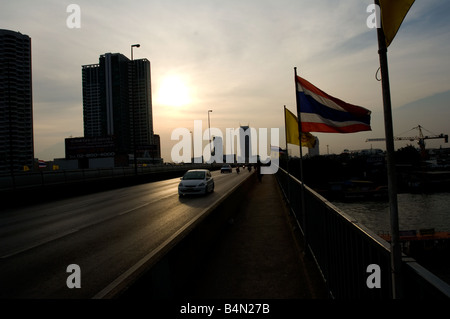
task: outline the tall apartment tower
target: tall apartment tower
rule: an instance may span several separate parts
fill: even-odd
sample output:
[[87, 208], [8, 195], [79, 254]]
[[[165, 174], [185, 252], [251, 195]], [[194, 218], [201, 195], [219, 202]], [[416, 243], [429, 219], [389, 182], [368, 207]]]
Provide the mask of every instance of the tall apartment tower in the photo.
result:
[[146, 59], [138, 59], [136, 60], [130, 61], [130, 69], [131, 85], [129, 89], [129, 94], [131, 97], [131, 105], [133, 106], [132, 117], [132, 127], [133, 133], [136, 137], [136, 144], [145, 146], [152, 144], [156, 145], [158, 140], [154, 139], [152, 106], [151, 83], [150, 61]]
[[32, 169], [34, 160], [33, 121], [32, 76], [31, 38], [18, 32], [0, 29], [0, 171], [6, 172], [23, 171], [25, 166]]
[[160, 157], [159, 139], [154, 137], [153, 128], [150, 61], [145, 59], [130, 60], [121, 53], [107, 53], [100, 56], [98, 64], [82, 65], [84, 137], [99, 137], [114, 136], [118, 154], [130, 154], [136, 151], [143, 152], [152, 152], [152, 158]]
[[83, 113], [84, 135], [86, 137], [93, 137], [102, 136], [102, 117], [100, 96], [99, 68], [98, 64], [91, 65], [87, 65], [83, 66], [82, 73], [83, 101]]

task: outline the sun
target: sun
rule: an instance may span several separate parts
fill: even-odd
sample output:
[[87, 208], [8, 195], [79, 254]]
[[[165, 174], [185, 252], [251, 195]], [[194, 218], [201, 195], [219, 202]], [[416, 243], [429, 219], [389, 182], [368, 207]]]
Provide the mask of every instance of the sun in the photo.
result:
[[189, 89], [181, 77], [174, 75], [168, 76], [163, 79], [159, 87], [157, 101], [162, 105], [180, 107], [186, 105], [190, 103]]

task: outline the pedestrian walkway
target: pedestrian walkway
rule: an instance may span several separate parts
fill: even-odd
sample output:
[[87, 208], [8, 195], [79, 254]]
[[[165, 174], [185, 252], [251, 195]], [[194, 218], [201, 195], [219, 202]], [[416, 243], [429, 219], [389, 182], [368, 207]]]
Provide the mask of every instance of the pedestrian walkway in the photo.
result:
[[293, 223], [274, 175], [264, 175], [260, 183], [255, 176], [254, 186], [249, 192], [246, 201], [242, 203], [242, 207], [213, 249], [196, 277], [196, 286], [188, 297], [210, 299], [327, 299], [328, 295], [321, 276], [313, 260], [303, 254], [302, 242], [295, 239]]

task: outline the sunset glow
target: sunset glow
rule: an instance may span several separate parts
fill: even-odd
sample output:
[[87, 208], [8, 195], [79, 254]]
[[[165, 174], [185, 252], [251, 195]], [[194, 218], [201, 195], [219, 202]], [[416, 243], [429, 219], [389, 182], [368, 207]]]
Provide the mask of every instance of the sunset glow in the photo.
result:
[[190, 100], [189, 89], [185, 83], [180, 77], [176, 76], [166, 76], [162, 81], [157, 94], [157, 98], [158, 104], [169, 106], [181, 107], [185, 105], [189, 104]]

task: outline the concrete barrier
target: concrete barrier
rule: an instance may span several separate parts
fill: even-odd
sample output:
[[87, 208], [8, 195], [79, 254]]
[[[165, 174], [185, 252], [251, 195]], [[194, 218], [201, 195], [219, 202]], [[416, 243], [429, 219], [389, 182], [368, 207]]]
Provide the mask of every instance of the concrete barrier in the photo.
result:
[[30, 205], [94, 193], [124, 187], [179, 177], [183, 176], [186, 171], [193, 168], [207, 168], [211, 170], [216, 170], [220, 168], [219, 166], [193, 165], [186, 165], [182, 166], [176, 166], [169, 170], [159, 170], [140, 172], [136, 175], [127, 168], [127, 174], [122, 174], [118, 175], [112, 172], [108, 174], [100, 174], [108, 170], [85, 170], [63, 171], [53, 174], [52, 172], [48, 173], [18, 176], [13, 177], [17, 182], [21, 177], [24, 181], [15, 187], [6, 187], [0, 190], [0, 195], [2, 199], [2, 207], [14, 207]]
[[142, 298], [149, 299], [168, 299], [182, 297], [184, 290], [192, 281], [192, 276], [197, 266], [206, 258], [207, 252], [232, 218], [239, 212], [240, 204], [245, 198], [247, 192], [256, 181], [255, 173], [251, 172], [242, 182], [231, 189], [216, 202], [201, 213], [163, 243], [155, 250], [151, 252], [113, 282], [93, 297], [93, 299], [129, 298], [136, 299]]

